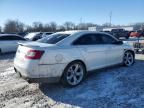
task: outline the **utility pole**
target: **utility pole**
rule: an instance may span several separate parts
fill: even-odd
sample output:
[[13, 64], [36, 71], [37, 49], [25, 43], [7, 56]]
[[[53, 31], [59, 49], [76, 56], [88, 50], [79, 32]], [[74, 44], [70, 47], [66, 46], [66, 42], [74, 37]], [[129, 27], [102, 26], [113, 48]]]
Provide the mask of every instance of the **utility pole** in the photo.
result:
[[112, 10], [109, 15], [110, 21], [110, 26], [111, 28], [112, 20]]
[[82, 16], [80, 19], [80, 25], [82, 22]]
[[80, 22], [78, 28], [79, 31], [81, 28], [82, 21], [82, 17], [80, 17]]

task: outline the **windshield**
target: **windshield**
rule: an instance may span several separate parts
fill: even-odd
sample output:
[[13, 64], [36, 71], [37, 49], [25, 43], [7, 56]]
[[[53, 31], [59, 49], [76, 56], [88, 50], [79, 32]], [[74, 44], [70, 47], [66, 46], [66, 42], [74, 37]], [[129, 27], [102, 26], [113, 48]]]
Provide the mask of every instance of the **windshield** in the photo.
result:
[[59, 34], [61, 33], [57, 34], [58, 33], [50, 35], [38, 40], [38, 42], [51, 44], [55, 44], [60, 41], [69, 36], [71, 34]]

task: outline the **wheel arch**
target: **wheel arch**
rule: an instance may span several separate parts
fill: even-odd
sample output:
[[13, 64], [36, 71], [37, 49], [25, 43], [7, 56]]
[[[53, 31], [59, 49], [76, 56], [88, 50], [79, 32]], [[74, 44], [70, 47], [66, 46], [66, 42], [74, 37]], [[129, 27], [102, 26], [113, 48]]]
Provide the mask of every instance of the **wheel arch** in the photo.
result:
[[61, 77], [63, 76], [64, 72], [68, 65], [69, 65], [74, 62], [81, 62], [85, 68], [86, 73], [87, 73], [87, 69], [86, 65], [84, 61], [79, 59], [75, 59], [77, 60], [70, 61], [66, 66], [64, 69]]
[[66, 67], [70, 64], [74, 62], [81, 62], [85, 68], [87, 72], [87, 68], [86, 65], [84, 61], [80, 59], [75, 59], [77, 60], [74, 60], [68, 63]]
[[130, 53], [131, 51], [135, 59], [135, 52], [134, 51], [129, 49], [125, 49], [125, 52], [124, 53], [129, 51]]
[[[73, 63], [78, 62], [82, 63], [83, 67], [84, 65], [85, 71], [83, 78], [80, 83], [79, 82], [78, 86], [82, 81], [83, 80], [85, 79], [87, 75], [87, 71], [86, 66], [83, 60], [77, 59], [72, 61], [71, 61], [68, 63], [64, 69], [60, 79], [60, 82], [66, 86], [71, 87], [73, 87], [67, 83], [69, 82], [65, 82], [65, 71], [69, 65], [71, 65]], [[74, 86], [76, 86], [75, 84]]]
[[76, 62], [81, 62], [85, 68], [85, 69], [87, 73], [87, 69], [86, 65], [83, 60], [78, 59], [76, 60], [75, 60], [69, 63]]

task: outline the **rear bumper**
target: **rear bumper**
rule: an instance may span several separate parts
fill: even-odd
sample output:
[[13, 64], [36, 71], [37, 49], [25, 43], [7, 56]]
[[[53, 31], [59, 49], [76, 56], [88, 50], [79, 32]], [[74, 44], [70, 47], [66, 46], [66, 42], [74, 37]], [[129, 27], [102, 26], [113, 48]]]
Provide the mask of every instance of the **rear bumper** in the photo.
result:
[[45, 77], [35, 78], [31, 78], [27, 76], [22, 75], [18, 70], [14, 67], [15, 72], [19, 75], [18, 76], [25, 80], [29, 83], [55, 83], [60, 81], [60, 77]]
[[46, 65], [42, 65], [38, 64], [38, 61], [28, 62], [20, 63], [16, 61], [18, 60], [14, 60], [14, 67], [16, 74], [17, 72], [19, 76], [24, 79], [28, 81], [28, 82], [41, 83], [39, 82], [50, 83], [54, 83], [60, 81], [60, 77], [61, 78], [63, 72], [66, 65], [67, 64], [58, 64]]

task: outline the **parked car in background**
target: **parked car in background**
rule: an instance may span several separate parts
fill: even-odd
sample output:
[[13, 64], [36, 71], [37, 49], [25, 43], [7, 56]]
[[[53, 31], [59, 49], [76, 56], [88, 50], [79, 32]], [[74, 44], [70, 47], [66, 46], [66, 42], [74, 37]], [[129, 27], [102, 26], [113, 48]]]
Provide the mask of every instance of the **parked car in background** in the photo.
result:
[[27, 40], [35, 41], [49, 35], [53, 33], [54, 32], [30, 32], [32, 33], [28, 33], [24, 38], [29, 39]]
[[24, 42], [27, 40], [22, 37], [18, 35], [12, 34], [0, 34], [0, 53], [13, 52], [15, 52], [16, 51], [18, 46], [18, 42]]
[[100, 32], [104, 32], [110, 34], [112, 33], [109, 31], [102, 31]]
[[123, 29], [112, 29], [111, 32], [111, 34], [117, 38], [118, 39], [128, 39], [129, 37], [129, 32]]
[[27, 32], [18, 32], [17, 35], [19, 35], [23, 37], [29, 33]]
[[138, 30], [137, 32], [139, 33], [139, 37], [144, 37], [144, 30]]
[[43, 32], [42, 38], [43, 37], [45, 37], [50, 35], [54, 33], [52, 32]]
[[136, 31], [134, 31], [130, 33], [130, 37], [139, 37], [140, 35], [140, 33]]
[[111, 35], [106, 33], [90, 31], [68, 31], [64, 32], [59, 32], [51, 35], [47, 37], [41, 39], [37, 42], [35, 42], [21, 43], [18, 48], [15, 59], [14, 60], [14, 68], [17, 73], [23, 78], [29, 81], [30, 82], [50, 82], [48, 83], [60, 81], [65, 85], [70, 86], [75, 86], [81, 83], [86, 76], [89, 71], [106, 67], [122, 63], [126, 66], [131, 66], [134, 62], [134, 58], [135, 56], [133, 47], [120, 41]]
[[2, 33], [5, 34], [11, 34], [18, 35], [23, 37], [29, 33], [27, 32], [13, 32], [9, 33]]

